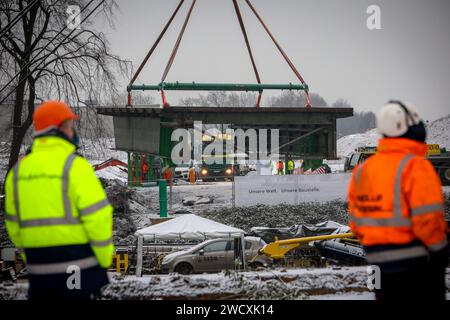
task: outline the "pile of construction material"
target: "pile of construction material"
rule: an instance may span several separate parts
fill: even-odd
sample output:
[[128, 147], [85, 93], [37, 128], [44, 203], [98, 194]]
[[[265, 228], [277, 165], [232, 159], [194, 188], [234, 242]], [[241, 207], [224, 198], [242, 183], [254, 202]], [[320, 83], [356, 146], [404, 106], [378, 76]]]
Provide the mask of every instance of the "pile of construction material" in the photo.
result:
[[250, 207], [224, 207], [216, 209], [212, 211], [206, 211], [199, 214], [204, 217], [211, 219], [224, 224], [242, 229], [248, 232], [254, 227], [279, 227], [290, 226], [296, 224], [314, 224], [325, 221], [330, 220], [346, 225], [348, 222], [347, 204], [342, 201], [333, 201], [324, 203], [303, 203], [299, 205], [283, 205], [271, 206], [261, 205]]
[[114, 213], [113, 217], [114, 221], [113, 226], [114, 243], [127, 244], [133, 244], [135, 239], [134, 234], [137, 229], [135, 221], [131, 217], [131, 210], [130, 206], [133, 205], [133, 199], [134, 193], [132, 189], [130, 189], [124, 184], [116, 180], [110, 180], [100, 179], [107, 195], [109, 201], [114, 209]]
[[192, 206], [202, 204], [209, 204], [213, 202], [213, 199], [209, 197], [190, 196], [183, 198], [182, 203], [183, 205], [188, 206]]

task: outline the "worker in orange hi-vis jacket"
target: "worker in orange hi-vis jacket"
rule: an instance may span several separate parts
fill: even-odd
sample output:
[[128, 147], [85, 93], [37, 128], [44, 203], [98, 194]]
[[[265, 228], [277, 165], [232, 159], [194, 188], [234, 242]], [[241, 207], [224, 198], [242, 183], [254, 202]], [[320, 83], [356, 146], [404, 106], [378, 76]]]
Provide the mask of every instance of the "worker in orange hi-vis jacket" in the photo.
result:
[[173, 173], [171, 168], [168, 165], [163, 168], [163, 176], [166, 181], [168, 186], [172, 186], [173, 178]]
[[277, 163], [277, 174], [279, 175], [283, 175], [284, 173], [284, 162], [280, 160]]
[[195, 168], [192, 166], [190, 166], [188, 173], [189, 181], [191, 184], [195, 184], [196, 180], [196, 175]]
[[445, 269], [448, 264], [449, 250], [447, 238], [448, 227], [444, 217], [444, 203], [440, 181], [430, 162], [425, 159], [427, 148], [426, 143], [426, 129], [415, 108], [399, 101], [391, 101], [377, 113], [377, 129], [383, 136], [378, 145], [378, 152], [363, 163], [354, 169], [349, 188], [349, 197], [350, 227], [364, 247], [368, 264], [378, 266], [380, 271], [380, 287], [375, 290], [377, 299], [445, 299]]

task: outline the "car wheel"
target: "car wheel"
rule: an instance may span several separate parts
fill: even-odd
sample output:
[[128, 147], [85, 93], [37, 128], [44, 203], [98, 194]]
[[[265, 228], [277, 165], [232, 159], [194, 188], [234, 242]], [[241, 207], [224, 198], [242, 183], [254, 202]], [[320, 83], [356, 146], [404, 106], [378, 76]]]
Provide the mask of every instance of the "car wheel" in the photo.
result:
[[450, 168], [441, 168], [440, 171], [440, 178], [443, 185], [446, 186], [450, 185]]
[[182, 262], [176, 266], [174, 271], [177, 273], [185, 275], [192, 274], [193, 272], [193, 267], [188, 263], [186, 263]]

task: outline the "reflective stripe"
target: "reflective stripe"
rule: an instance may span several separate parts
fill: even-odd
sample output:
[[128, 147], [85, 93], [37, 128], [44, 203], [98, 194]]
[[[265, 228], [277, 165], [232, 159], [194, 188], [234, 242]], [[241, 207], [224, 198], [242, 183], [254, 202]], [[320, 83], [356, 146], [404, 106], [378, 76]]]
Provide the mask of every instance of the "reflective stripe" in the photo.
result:
[[420, 246], [414, 247], [401, 249], [387, 250], [379, 252], [374, 253], [366, 254], [366, 260], [370, 263], [377, 263], [390, 262], [407, 259], [424, 256], [428, 255], [427, 251], [424, 247]]
[[43, 219], [39, 219], [27, 220], [21, 221], [20, 227], [34, 227], [45, 226], [66, 225], [76, 225], [81, 224], [79, 220], [75, 218], [68, 219], [64, 218], [47, 218]]
[[402, 218], [398, 219], [400, 218], [394, 217], [396, 218], [364, 218], [350, 217], [350, 221], [354, 222], [357, 226], [361, 226], [392, 227], [411, 227], [412, 223], [410, 219]]
[[7, 221], [14, 222], [18, 222], [18, 220], [17, 216], [10, 215], [6, 214], [5, 216], [5, 220]]
[[[394, 194], [393, 205], [394, 209], [392, 218], [368, 218], [350, 217], [351, 221], [352, 221], [358, 226], [370, 226], [393, 227], [408, 227], [412, 226], [411, 219], [403, 217], [402, 212], [402, 194], [401, 189], [402, 183], [402, 174], [405, 167], [409, 160], [415, 156], [411, 154], [408, 154], [401, 160], [395, 176], [394, 185]], [[362, 169], [356, 173], [355, 179], [360, 177]]]
[[411, 210], [411, 214], [413, 217], [416, 216], [423, 214], [431, 213], [435, 212], [439, 212], [440, 213], [444, 211], [444, 207], [443, 204], [439, 203], [434, 203], [436, 204], [431, 204], [418, 207], [415, 208]]
[[97, 266], [98, 264], [97, 259], [92, 256], [87, 258], [76, 260], [58, 263], [40, 264], [27, 264], [27, 271], [31, 274], [35, 275], [58, 274], [63, 273], [67, 273], [69, 266], [78, 266], [81, 270]]
[[20, 208], [19, 203], [18, 182], [18, 178], [19, 162], [14, 166], [13, 171], [13, 185], [14, 199], [14, 203], [16, 212], [17, 222], [18, 220], [20, 225]]
[[69, 173], [72, 165], [77, 155], [75, 154], [70, 154], [66, 161], [65, 165], [64, 166], [62, 180], [62, 191], [64, 206], [64, 210], [65, 216], [67, 220], [71, 220], [72, 218], [72, 214], [71, 203], [68, 195], [69, 177]]
[[100, 247], [104, 247], [109, 245], [113, 243], [113, 241], [112, 237], [108, 239], [103, 241], [97, 241], [91, 240], [90, 243], [92, 246]]
[[411, 154], [408, 154], [401, 160], [398, 168], [397, 171], [394, 183], [394, 216], [400, 218], [402, 218], [402, 194], [401, 190], [402, 180], [402, 174], [405, 167], [409, 160], [413, 158], [415, 156]]
[[75, 225], [80, 224], [79, 219], [72, 216], [71, 202], [68, 195], [69, 177], [70, 170], [74, 160], [77, 155], [75, 154], [70, 154], [67, 159], [64, 165], [62, 177], [62, 193], [63, 199], [64, 213], [63, 217], [55, 218], [32, 219], [24, 220], [20, 219], [20, 215], [18, 197], [18, 163], [14, 169], [14, 179], [13, 179], [16, 213], [20, 227], [35, 227], [44, 226], [67, 225]]
[[448, 243], [447, 239], [444, 239], [444, 240], [440, 242], [429, 246], [428, 248], [432, 251], [438, 251], [446, 247]]
[[109, 201], [106, 199], [104, 199], [82, 210], [80, 210], [80, 215], [83, 216], [93, 213], [109, 205]]

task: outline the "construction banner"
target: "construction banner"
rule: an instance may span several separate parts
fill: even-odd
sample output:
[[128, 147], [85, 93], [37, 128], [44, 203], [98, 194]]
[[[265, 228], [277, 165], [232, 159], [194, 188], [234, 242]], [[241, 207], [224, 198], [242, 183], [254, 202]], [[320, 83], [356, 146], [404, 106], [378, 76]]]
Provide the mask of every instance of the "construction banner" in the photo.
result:
[[306, 202], [324, 202], [338, 199], [342, 200], [346, 200], [347, 196], [347, 192], [351, 174], [349, 173], [343, 173], [339, 174], [309, 175], [260, 176], [253, 176], [235, 177], [234, 187], [235, 201], [235, 206], [252, 206], [261, 204], [265, 205], [290, 204], [294, 205]]

